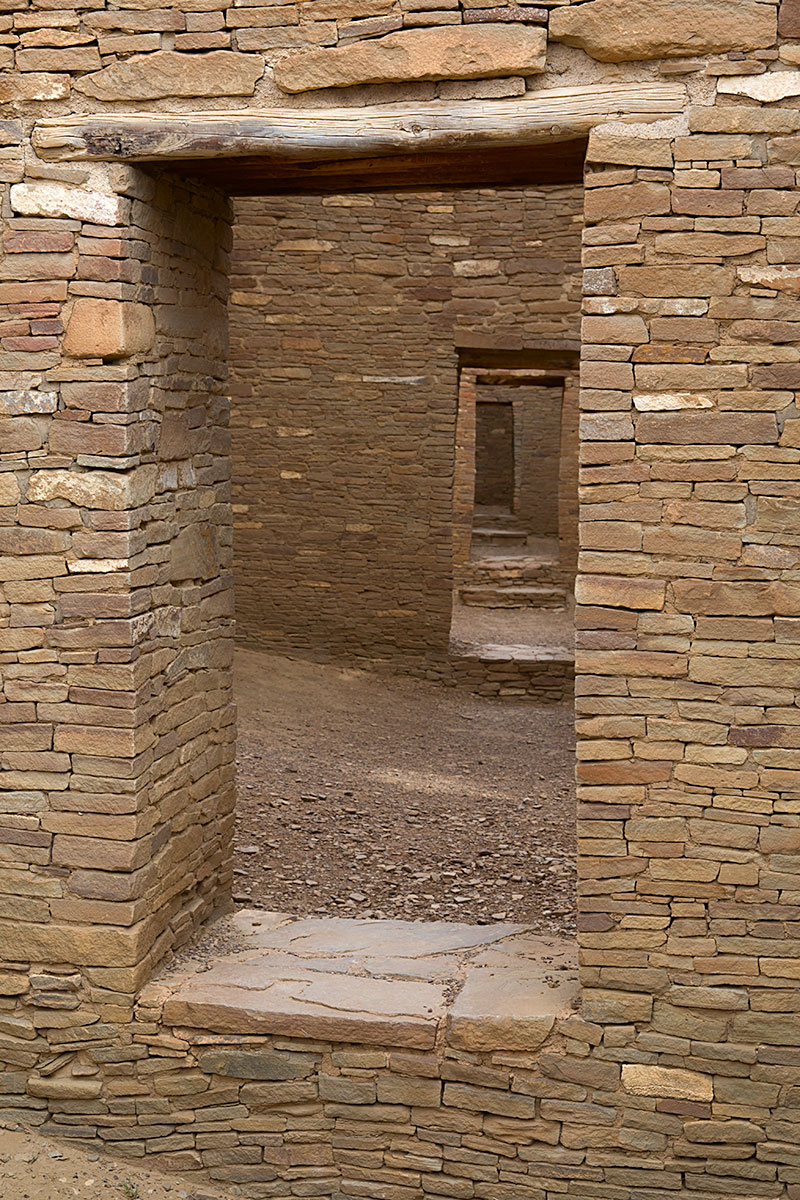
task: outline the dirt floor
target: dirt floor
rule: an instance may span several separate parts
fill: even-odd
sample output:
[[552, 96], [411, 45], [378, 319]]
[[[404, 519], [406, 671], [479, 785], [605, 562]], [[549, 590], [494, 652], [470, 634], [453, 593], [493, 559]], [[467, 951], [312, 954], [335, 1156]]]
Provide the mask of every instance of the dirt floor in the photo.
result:
[[239, 718], [237, 821], [234, 896], [238, 903], [297, 914], [475, 922], [517, 920], [545, 933], [571, 933], [574, 928], [575, 878], [575, 825], [573, 716], [571, 707], [500, 703], [436, 684], [284, 659], [257, 650], [237, 651], [236, 683]]
[[239, 1192], [238, 1187], [221, 1193], [212, 1186], [183, 1177], [143, 1169], [136, 1160], [122, 1161], [81, 1150], [65, 1143], [42, 1138], [36, 1133], [23, 1132], [0, 1124], [0, 1197], [4, 1200], [72, 1200], [76, 1197], [86, 1200], [228, 1200]]

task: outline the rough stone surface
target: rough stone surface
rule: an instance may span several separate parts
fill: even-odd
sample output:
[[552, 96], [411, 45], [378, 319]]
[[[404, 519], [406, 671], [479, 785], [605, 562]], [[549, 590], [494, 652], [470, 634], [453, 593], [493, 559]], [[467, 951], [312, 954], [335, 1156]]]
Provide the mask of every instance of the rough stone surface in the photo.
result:
[[78, 90], [91, 98], [104, 101], [125, 100], [147, 100], [171, 97], [249, 96], [253, 94], [256, 82], [263, 73], [263, 60], [255, 55], [238, 54], [225, 50], [217, 50], [207, 54], [199, 55], [164, 50], [152, 55], [140, 55], [84, 76], [75, 84]]
[[438, 1027], [447, 1021], [447, 993], [456, 987], [464, 997], [451, 1011], [452, 1044], [469, 1050], [534, 1049], [548, 1036], [556, 1017], [569, 1011], [574, 991], [572, 964], [566, 946], [521, 936], [518, 926], [473, 927], [451, 924], [302, 919], [281, 925], [276, 931], [260, 932], [261, 914], [244, 912], [236, 917], [236, 928], [246, 934], [246, 948], [199, 975], [174, 978], [164, 1017], [173, 1024], [218, 1028], [225, 1033], [328, 1039], [431, 1050], [435, 1045]]
[[155, 325], [151, 309], [147, 305], [86, 297], [76, 300], [68, 319], [64, 341], [64, 353], [70, 357], [114, 359], [146, 351], [152, 346], [155, 335]]
[[[281, 653], [286, 647], [360, 664], [367, 658], [397, 663], [424, 660], [426, 670], [448, 672], [447, 654], [452, 618], [453, 566], [451, 472], [466, 478], [465, 524], [471, 528], [470, 453], [455, 425], [476, 403], [455, 380], [454, 343], [482, 344], [490, 333], [515, 353], [540, 339], [578, 343], [581, 187], [530, 189], [507, 188], [248, 199], [238, 201], [232, 262], [231, 379], [238, 631], [242, 640]], [[478, 391], [514, 413], [519, 484], [515, 510], [536, 534], [558, 539], [558, 560], [529, 567], [535, 581], [572, 590], [577, 550], [577, 395], [557, 388], [485, 386]], [[546, 664], [542, 675], [494, 667], [497, 691], [563, 694], [570, 686], [571, 668]], [[468, 549], [457, 567], [459, 584], [521, 573], [524, 564], [494, 562], [493, 570], [470, 566]], [[457, 662], [464, 686], [480, 686], [489, 678], [486, 664]], [[459, 269], [476, 261], [491, 263], [491, 274], [473, 278]], [[394, 462], [414, 460], [413, 476], [393, 469]], [[161, 431], [161, 453], [173, 436], [171, 424]], [[305, 324], [310, 304], [315, 309], [314, 329]], [[372, 313], [369, 327], [361, 320], [365, 302]], [[381, 452], [375, 453], [375, 427], [381, 430]], [[532, 227], [539, 245], [530, 247]]]
[[82, 220], [89, 220], [100, 225], [116, 225], [121, 217], [123, 202], [119, 196], [55, 183], [16, 184], [10, 189], [11, 203], [14, 211], [22, 215], [48, 218], [69, 217]]
[[744, 0], [691, 0], [690, 4], [677, 0], [589, 0], [585, 3], [554, 9], [550, 22], [550, 37], [582, 49], [594, 58], [608, 62], [681, 57], [733, 50], [747, 50], [771, 45], [775, 39], [775, 6]]
[[655, 1096], [690, 1101], [710, 1101], [713, 1097], [713, 1085], [708, 1077], [692, 1072], [677, 1069], [632, 1065], [625, 1065], [622, 1072], [623, 1086], [634, 1095]]
[[[0, 960], [0, 1112], [182, 1172], [235, 1193], [497, 1200], [673, 1195], [797, 1200], [799, 728], [798, 724], [800, 434], [793, 395], [800, 385], [795, 297], [765, 272], [800, 263], [796, 184], [800, 114], [787, 72], [797, 64], [792, 3], [547, 4], [557, 38], [567, 25], [610, 65], [555, 46], [549, 76], [516, 70], [496, 83], [410, 78], [349, 91], [359, 118], [369, 102], [427, 105], [512, 92], [533, 100], [541, 83], [596, 94], [625, 80], [644, 106], [600, 133], [586, 175], [584, 310], [594, 339], [581, 345], [580, 575], [608, 581], [593, 595], [619, 600], [630, 581], [664, 584], [662, 607], [594, 602], [575, 606], [581, 1011], [557, 1021], [538, 1051], [460, 1051], [442, 1041], [426, 1049], [255, 1032], [269, 1007], [247, 988], [247, 1034], [168, 1022], [169, 989], [151, 977], [160, 960], [186, 942], [230, 892], [234, 714], [230, 703], [232, 511], [225, 391], [225, 318], [231, 209], [224, 195], [189, 173], [74, 157], [55, 161], [33, 152], [30, 131], [43, 115], [72, 118], [86, 99], [114, 124], [119, 106], [176, 112], [202, 107], [292, 108], [273, 81], [280, 58], [301, 51], [376, 54], [377, 39], [433, 30], [444, 42], [502, 28], [520, 46], [525, 24], [463, 21], [465, 11], [492, 9], [487, 0], [201, 6], [27, 7], [13, 0], [2, 18], [0, 99], [14, 108], [0, 122], [0, 363], [2, 395], [58, 394], [53, 408], [3, 412], [0, 526]], [[123, 358], [67, 357], [63, 328], [79, 300], [145, 305], [155, 313], [156, 342]], [[47, 184], [120, 197], [113, 226], [85, 214], [40, 216], [14, 210], [9, 189]], [[314, 1055], [314, 1072], [280, 1081], [208, 1074], [199, 1060], [205, 1051]], [[193, 524], [217, 529], [218, 573], [172, 579], [172, 547]], [[408, 1006], [385, 998], [390, 975], [352, 972], [339, 955], [335, 996], [345, 1017], [376, 987], [389, 1021]], [[492, 255], [476, 248], [457, 275], [485, 287], [483, 351], [492, 343]], [[429, 956], [410, 980], [408, 955], [398, 955], [405, 996], [445, 992]], [[297, 323], [293, 372], [318, 354], [308, 309]], [[635, 396], [708, 397], [709, 406], [637, 410]], [[454, 509], [435, 515], [443, 545], [464, 522], [461, 488]], [[207, 175], [227, 187], [233, 169], [210, 147]], [[420, 453], [392, 464], [413, 494]], [[317, 978], [313, 1018], [333, 1020]], [[213, 972], [226, 948], [194, 949]], [[743, 92], [716, 92], [716, 80], [748, 80]], [[233, 987], [217, 982], [229, 1021]], [[312, 104], [342, 104], [323, 87]], [[338, 282], [321, 271], [317, 296]], [[386, 450], [376, 421], [374, 462]], [[618, 69], [646, 52], [662, 58]], [[287, 990], [297, 1006], [305, 975]]]
[[543, 30], [526, 26], [479, 25], [468, 29], [454, 26], [435, 29], [406, 30], [372, 41], [354, 43], [343, 47], [303, 50], [280, 59], [275, 68], [275, 81], [284, 91], [294, 93], [329, 87], [348, 87], [358, 84], [399, 82], [413, 80], [476, 79], [512, 75], [532, 75], [545, 69], [546, 35]]

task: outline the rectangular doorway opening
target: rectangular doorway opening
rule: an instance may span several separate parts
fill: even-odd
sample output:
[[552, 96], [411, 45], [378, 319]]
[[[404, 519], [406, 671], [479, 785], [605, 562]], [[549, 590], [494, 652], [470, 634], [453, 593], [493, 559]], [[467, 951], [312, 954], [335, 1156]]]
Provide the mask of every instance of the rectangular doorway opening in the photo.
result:
[[[234, 894], [237, 905], [314, 918], [433, 921], [478, 925], [516, 922], [538, 934], [570, 935], [574, 929], [575, 827], [572, 665], [512, 666], [452, 651], [453, 595], [478, 569], [469, 552], [465, 572], [458, 566], [460, 424], [465, 380], [501, 418], [487, 422], [482, 458], [513, 519], [527, 513], [523, 550], [549, 572], [547, 586], [557, 591], [562, 570], [561, 399], [567, 393], [579, 347], [582, 184], [504, 187], [492, 185], [299, 192], [237, 199], [231, 279], [231, 400], [238, 639], [239, 775]], [[550, 508], [545, 526], [535, 492], [538, 484]], [[496, 490], [477, 516], [494, 516]], [[572, 621], [563, 586], [561, 616]], [[546, 446], [535, 438], [549, 420]]]

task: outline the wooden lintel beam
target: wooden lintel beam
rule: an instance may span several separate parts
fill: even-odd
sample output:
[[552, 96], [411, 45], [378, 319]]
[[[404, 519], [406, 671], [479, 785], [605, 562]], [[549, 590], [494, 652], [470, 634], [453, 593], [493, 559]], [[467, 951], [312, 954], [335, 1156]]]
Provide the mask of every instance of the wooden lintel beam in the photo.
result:
[[683, 84], [667, 82], [647, 84], [608, 84], [534, 92], [522, 99], [428, 103], [321, 109], [281, 109], [160, 114], [155, 112], [113, 113], [42, 119], [35, 125], [33, 144], [42, 159], [149, 162], [267, 156], [273, 159], [316, 161], [500, 146], [520, 146], [585, 136], [594, 125], [609, 120], [653, 121], [680, 112], [687, 102]]

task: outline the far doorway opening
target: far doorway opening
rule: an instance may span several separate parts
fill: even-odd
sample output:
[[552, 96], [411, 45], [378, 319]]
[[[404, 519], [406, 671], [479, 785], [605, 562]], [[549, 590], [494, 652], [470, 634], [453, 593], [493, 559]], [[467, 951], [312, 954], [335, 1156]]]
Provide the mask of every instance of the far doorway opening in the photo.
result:
[[516, 355], [510, 365], [480, 363], [480, 353], [462, 353], [459, 387], [456, 462], [454, 485], [454, 583], [451, 651], [457, 670], [485, 675], [484, 692], [509, 699], [527, 696], [546, 701], [559, 701], [571, 696], [574, 676], [574, 585], [577, 562], [577, 363], [569, 345], [559, 349], [543, 348]]

